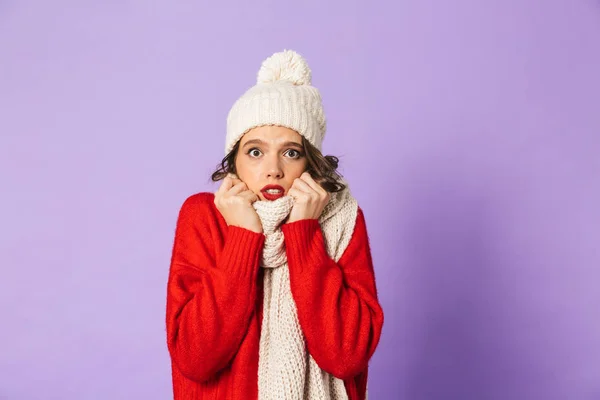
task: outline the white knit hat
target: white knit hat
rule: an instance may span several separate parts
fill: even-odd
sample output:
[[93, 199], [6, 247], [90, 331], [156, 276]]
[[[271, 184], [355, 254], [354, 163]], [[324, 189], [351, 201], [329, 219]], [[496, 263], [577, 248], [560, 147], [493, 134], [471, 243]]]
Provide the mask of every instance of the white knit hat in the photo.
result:
[[226, 155], [230, 152], [240, 138], [248, 131], [253, 128], [266, 125], [274, 125], [286, 127], [295, 131], [302, 135], [314, 146], [320, 150], [326, 129], [326, 122], [320, 94], [318, 90], [311, 85], [311, 72], [304, 58], [294, 51], [286, 50], [274, 54], [263, 62], [257, 77], [257, 84], [245, 92], [234, 104], [229, 112], [227, 119], [227, 130], [225, 148]]

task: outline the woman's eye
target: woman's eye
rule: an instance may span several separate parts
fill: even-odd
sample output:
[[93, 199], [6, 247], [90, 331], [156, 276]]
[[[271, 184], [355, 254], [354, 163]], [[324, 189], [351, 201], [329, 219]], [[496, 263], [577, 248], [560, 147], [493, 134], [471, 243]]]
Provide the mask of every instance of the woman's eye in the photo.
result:
[[287, 153], [291, 158], [299, 158], [300, 154], [297, 150], [290, 149]]
[[261, 153], [260, 150], [256, 149], [251, 149], [248, 154], [252, 157], [259, 157]]

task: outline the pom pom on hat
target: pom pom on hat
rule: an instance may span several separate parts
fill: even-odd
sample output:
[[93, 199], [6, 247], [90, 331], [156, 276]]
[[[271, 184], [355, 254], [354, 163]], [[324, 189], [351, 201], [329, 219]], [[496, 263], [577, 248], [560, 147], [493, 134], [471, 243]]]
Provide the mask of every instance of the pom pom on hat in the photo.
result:
[[265, 60], [262, 64], [257, 77], [257, 84], [270, 83], [278, 81], [287, 81], [295, 85], [311, 85], [311, 71], [306, 61], [302, 56], [295, 52], [290, 50], [285, 50], [282, 52], [276, 53]]
[[227, 117], [227, 130], [225, 144], [225, 154], [229, 153], [244, 134], [250, 130], [259, 126], [272, 125], [286, 127], [297, 132], [309, 141], [315, 147], [320, 150], [326, 131], [326, 123], [321, 96], [318, 89], [312, 86], [311, 77], [311, 71], [305, 59], [293, 50], [285, 50], [274, 54], [263, 61], [257, 75], [257, 81], [256, 85], [247, 90], [232, 106]]

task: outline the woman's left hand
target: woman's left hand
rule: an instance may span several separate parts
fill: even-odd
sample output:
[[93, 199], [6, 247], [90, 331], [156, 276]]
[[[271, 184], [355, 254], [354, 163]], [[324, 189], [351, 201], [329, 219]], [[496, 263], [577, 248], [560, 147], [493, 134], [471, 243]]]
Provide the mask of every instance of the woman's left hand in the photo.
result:
[[305, 219], [318, 219], [323, 211], [330, 198], [330, 194], [317, 183], [313, 179], [308, 172], [304, 172], [299, 178], [295, 179], [287, 194], [294, 199], [294, 204], [290, 213], [287, 223], [289, 223]]

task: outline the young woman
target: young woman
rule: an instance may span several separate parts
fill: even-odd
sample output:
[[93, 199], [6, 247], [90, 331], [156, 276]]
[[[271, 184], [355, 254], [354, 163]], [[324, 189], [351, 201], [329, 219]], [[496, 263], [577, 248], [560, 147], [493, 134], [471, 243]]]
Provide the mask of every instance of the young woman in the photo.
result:
[[368, 363], [378, 344], [383, 323], [383, 313], [379, 303], [364, 216], [346, 183], [336, 171], [338, 160], [332, 156], [323, 156], [320, 150], [326, 126], [320, 94], [311, 84], [311, 73], [304, 59], [294, 51], [283, 51], [265, 59], [258, 75], [258, 83], [237, 100], [228, 114], [224, 159], [212, 178], [222, 182], [216, 193], [200, 193], [190, 196], [182, 205], [177, 222], [167, 292], [167, 341], [172, 363], [174, 400], [218, 399], [269, 400], [333, 399], [365, 400], [366, 394]]

